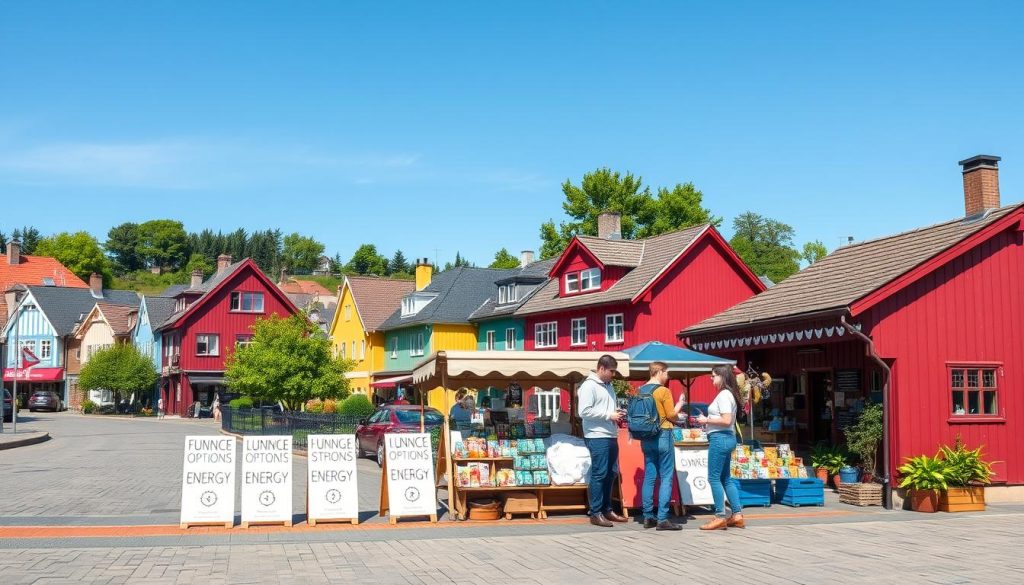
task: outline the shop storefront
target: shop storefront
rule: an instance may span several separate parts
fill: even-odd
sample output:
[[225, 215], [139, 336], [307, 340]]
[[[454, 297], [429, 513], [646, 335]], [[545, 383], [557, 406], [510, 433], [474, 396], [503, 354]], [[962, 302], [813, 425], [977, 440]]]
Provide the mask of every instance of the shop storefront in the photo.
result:
[[68, 400], [65, 391], [64, 368], [56, 367], [33, 367], [31, 368], [22, 368], [16, 372], [15, 368], [4, 368], [3, 373], [3, 379], [4, 387], [13, 394], [15, 384], [17, 380], [17, 395], [19, 404], [24, 408], [32, 394], [37, 391], [54, 391], [66, 405]]

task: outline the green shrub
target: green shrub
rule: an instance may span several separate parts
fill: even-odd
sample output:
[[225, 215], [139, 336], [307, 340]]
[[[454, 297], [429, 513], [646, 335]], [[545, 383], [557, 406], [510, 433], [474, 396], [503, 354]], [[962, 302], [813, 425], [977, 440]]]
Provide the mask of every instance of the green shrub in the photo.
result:
[[375, 408], [366, 396], [360, 394], [356, 394], [350, 396], [341, 402], [338, 413], [343, 415], [352, 416], [366, 417], [372, 414], [375, 410]]
[[229, 402], [229, 406], [232, 408], [253, 408], [254, 404], [252, 398], [247, 396], [242, 396]]
[[948, 484], [945, 475], [945, 462], [937, 457], [930, 457], [925, 455], [907, 458], [905, 463], [898, 470], [902, 479], [898, 487], [922, 491], [936, 491], [945, 490]]
[[943, 460], [944, 468], [943, 473], [949, 486], [962, 487], [977, 483], [986, 484], [991, 482], [991, 476], [995, 474], [991, 469], [991, 464], [983, 459], [981, 453], [982, 447], [973, 450], [965, 448], [958, 434], [954, 447], [942, 446], [939, 455]]
[[875, 462], [878, 446], [883, 437], [883, 409], [881, 404], [874, 404], [865, 408], [859, 416], [856, 423], [845, 430], [846, 439], [849, 448], [860, 457], [866, 472], [875, 473]]
[[94, 412], [97, 408], [97, 404], [91, 400], [87, 399], [88, 400], [83, 401], [81, 405], [82, 410], [83, 414], [90, 414]]
[[305, 412], [313, 414], [319, 414], [324, 412], [324, 403], [319, 399], [310, 399], [305, 404]]

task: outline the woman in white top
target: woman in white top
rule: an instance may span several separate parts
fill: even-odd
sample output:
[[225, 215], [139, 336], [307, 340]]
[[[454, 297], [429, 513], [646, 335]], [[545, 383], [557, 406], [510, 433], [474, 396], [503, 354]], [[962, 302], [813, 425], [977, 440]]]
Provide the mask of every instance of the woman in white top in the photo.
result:
[[[708, 459], [708, 478], [715, 506], [715, 519], [701, 526], [701, 530], [723, 530], [729, 527], [745, 528], [740, 500], [737, 480], [731, 477], [730, 466], [732, 455], [737, 445], [734, 428], [739, 401], [739, 388], [732, 366], [716, 366], [712, 371], [712, 380], [719, 393], [709, 406], [707, 416], [702, 415], [698, 417], [698, 421], [707, 427], [709, 444]], [[726, 514], [725, 505], [726, 497], [732, 514]]]

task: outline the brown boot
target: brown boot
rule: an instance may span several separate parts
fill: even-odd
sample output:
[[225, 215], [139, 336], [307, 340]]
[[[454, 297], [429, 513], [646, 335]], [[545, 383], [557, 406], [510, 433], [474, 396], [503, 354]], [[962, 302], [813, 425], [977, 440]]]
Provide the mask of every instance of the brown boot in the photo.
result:
[[745, 521], [742, 514], [734, 514], [727, 519], [727, 527], [745, 528]]
[[713, 530], [725, 530], [727, 527], [727, 521], [725, 518], [717, 517], [701, 526], [700, 525], [700, 530], [708, 531]]

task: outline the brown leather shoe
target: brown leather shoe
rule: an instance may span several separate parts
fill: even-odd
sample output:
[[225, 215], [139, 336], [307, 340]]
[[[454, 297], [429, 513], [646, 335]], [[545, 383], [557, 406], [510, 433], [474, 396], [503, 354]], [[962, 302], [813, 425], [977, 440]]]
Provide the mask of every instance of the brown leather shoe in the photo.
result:
[[745, 521], [742, 514], [734, 514], [727, 519], [727, 527], [745, 528]]
[[708, 531], [713, 530], [725, 530], [727, 527], [727, 520], [724, 518], [717, 517], [701, 526], [700, 525], [700, 530]]
[[607, 519], [602, 514], [598, 514], [590, 517], [590, 523], [593, 525], [603, 527], [613, 527], [614, 525]]
[[629, 520], [625, 517], [613, 511], [608, 511], [603, 514], [605, 518], [614, 522], [626, 522]]

